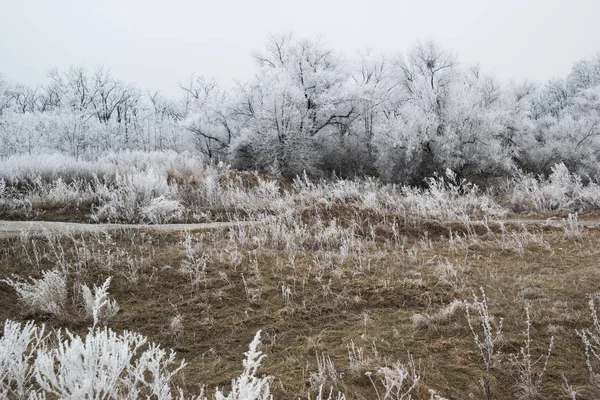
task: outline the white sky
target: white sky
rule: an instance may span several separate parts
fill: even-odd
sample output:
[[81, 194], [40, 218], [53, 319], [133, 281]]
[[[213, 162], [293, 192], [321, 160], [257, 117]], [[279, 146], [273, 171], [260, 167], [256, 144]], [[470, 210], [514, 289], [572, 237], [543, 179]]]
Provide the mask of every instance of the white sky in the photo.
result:
[[10, 81], [33, 85], [46, 82], [46, 72], [53, 67], [65, 69], [72, 65], [109, 66], [115, 77], [147, 89], [158, 89], [175, 94], [177, 83], [187, 80], [192, 73], [214, 78], [225, 84], [251, 77], [256, 72], [252, 54], [262, 48], [271, 33], [294, 32], [297, 37], [322, 37], [328, 45], [349, 55], [368, 48], [391, 53], [405, 52], [418, 40], [433, 40], [456, 53], [462, 62], [480, 64], [483, 69], [502, 79], [530, 79], [540, 81], [567, 74], [573, 62], [600, 52], [600, 0], [366, 0], [360, 1], [292, 0], [0, 0], [0, 72]]

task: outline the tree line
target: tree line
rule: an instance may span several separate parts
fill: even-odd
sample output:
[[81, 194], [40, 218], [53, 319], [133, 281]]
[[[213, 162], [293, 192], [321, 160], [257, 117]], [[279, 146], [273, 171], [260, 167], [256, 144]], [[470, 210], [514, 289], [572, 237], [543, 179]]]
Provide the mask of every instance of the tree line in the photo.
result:
[[172, 99], [157, 92], [147, 92], [114, 78], [108, 69], [73, 67], [65, 71], [49, 71], [47, 84], [37, 88], [7, 82], [0, 77], [0, 156], [29, 152], [58, 151], [76, 157], [94, 157], [103, 152], [124, 149], [194, 151], [210, 162], [225, 162], [239, 169], [259, 169], [288, 177], [305, 172], [314, 176], [377, 176], [386, 181], [420, 185], [425, 177], [449, 168], [459, 176], [480, 181], [512, 174], [516, 171], [547, 175], [555, 163], [562, 162], [572, 171], [593, 179], [600, 173], [600, 55], [575, 62], [568, 76], [540, 84], [529, 82], [500, 82], [475, 65], [462, 64], [452, 52], [432, 42], [418, 43], [405, 54], [394, 56], [368, 51], [349, 58], [318, 40], [304, 39], [288, 34], [271, 38], [256, 56], [257, 71], [254, 77], [231, 88], [222, 87], [212, 80], [194, 76], [180, 87], [180, 95]]

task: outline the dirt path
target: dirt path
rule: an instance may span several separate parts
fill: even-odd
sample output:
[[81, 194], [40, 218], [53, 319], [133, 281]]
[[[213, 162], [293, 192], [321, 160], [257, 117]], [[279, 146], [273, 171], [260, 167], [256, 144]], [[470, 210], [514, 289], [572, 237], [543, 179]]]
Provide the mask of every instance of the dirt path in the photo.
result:
[[[176, 224], [159, 224], [155, 225], [141, 224], [116, 224], [112, 223], [98, 224], [40, 221], [8, 221], [0, 220], [0, 238], [19, 236], [21, 231], [25, 231], [33, 234], [37, 234], [47, 231], [66, 233], [75, 233], [96, 232], [104, 230], [130, 229], [143, 230], [174, 231], [197, 230], [216, 229], [252, 225], [254, 225], [266, 222], [268, 220], [256, 221], [246, 221]], [[531, 219], [509, 218], [511, 219], [492, 220], [488, 220], [488, 225], [492, 225], [499, 222], [505, 224], [543, 225], [547, 225], [555, 227], [564, 227], [566, 223], [564, 219]], [[600, 227], [600, 220], [595, 219], [593, 220], [579, 220], [579, 226], [589, 228], [596, 227]], [[469, 222], [476, 225], [483, 223], [481, 221], [474, 220]]]
[[100, 224], [77, 223], [65, 222], [35, 221], [8, 221], [0, 220], [0, 238], [12, 237], [19, 236], [21, 231], [25, 231], [34, 234], [38, 234], [47, 231], [66, 233], [74, 233], [97, 232], [104, 230], [133, 229], [140, 230], [176, 231], [195, 230], [216, 229], [259, 224], [265, 221], [248, 221], [226, 222], [197, 223], [183, 224], [159, 224], [155, 225], [141, 224], [116, 224], [112, 223]]
[[[545, 225], [549, 226], [562, 228], [568, 225], [567, 219], [554, 218], [542, 219], [531, 219], [509, 218], [511, 219], [489, 220], [488, 219], [488, 223], [491, 224], [498, 222], [505, 224], [512, 224], [535, 225]], [[578, 220], [578, 225], [581, 227], [591, 228], [596, 227], [600, 227], [600, 220], [596, 219], [592, 219], [590, 220]], [[474, 223], [481, 223], [481, 221], [471, 221]]]

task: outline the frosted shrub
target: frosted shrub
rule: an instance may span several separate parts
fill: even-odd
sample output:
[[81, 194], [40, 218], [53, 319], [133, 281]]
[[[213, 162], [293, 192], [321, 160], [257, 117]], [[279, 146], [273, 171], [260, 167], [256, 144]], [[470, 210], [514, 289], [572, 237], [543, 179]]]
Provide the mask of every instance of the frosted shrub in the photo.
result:
[[30, 278], [30, 282], [23, 282], [18, 280], [8, 279], [1, 280], [16, 290], [20, 300], [29, 311], [35, 313], [46, 313], [58, 316], [62, 316], [64, 311], [64, 305], [67, 298], [67, 280], [64, 274], [57, 270], [43, 271], [43, 277], [39, 279]]
[[34, 371], [32, 363], [38, 350], [43, 346], [44, 337], [44, 327], [37, 329], [32, 320], [24, 325], [19, 323], [7, 320], [4, 325], [3, 335], [0, 339], [0, 398], [15, 398], [24, 399], [33, 391], [32, 382]]
[[183, 214], [184, 208], [178, 200], [170, 200], [162, 196], [150, 200], [148, 205], [141, 207], [140, 213], [144, 220], [154, 224], [168, 223], [174, 220], [181, 219]]
[[136, 193], [125, 188], [106, 188], [104, 196], [101, 196], [101, 205], [94, 210], [93, 211], [91, 216], [93, 220], [100, 221], [117, 222], [122, 221], [133, 222], [137, 222], [139, 218], [139, 202], [138, 204]]
[[401, 209], [424, 218], [443, 218], [456, 219], [466, 215], [479, 214], [497, 216], [504, 216], [507, 212], [487, 196], [480, 193], [478, 187], [464, 180], [458, 180], [453, 170], [447, 169], [444, 177], [438, 176], [426, 178], [427, 189], [423, 190], [409, 187], [402, 187], [402, 196], [399, 200], [401, 204]]
[[127, 188], [135, 193], [139, 201], [149, 200], [153, 198], [169, 194], [175, 189], [168, 185], [166, 173], [161, 173], [157, 168], [151, 167], [144, 171], [137, 171], [125, 174], [118, 174], [115, 180], [117, 186]]
[[[157, 194], [157, 197], [151, 197], [155, 193], [159, 193], [163, 192], [162, 188], [155, 191], [150, 189], [150, 187], [145, 187], [142, 191], [138, 192], [135, 186], [124, 186], [105, 190], [106, 195], [102, 201], [102, 205], [96, 209], [92, 216], [96, 220], [114, 221], [137, 222], [165, 223], [182, 217], [183, 211], [183, 207], [178, 200], [173, 200], [168, 198], [168, 194]], [[176, 189], [173, 189], [171, 196], [175, 197]]]
[[66, 339], [59, 330], [56, 336], [58, 347], [51, 349], [42, 348], [38, 353], [34, 363], [36, 383], [47, 393], [66, 399], [98, 399], [102, 398], [135, 399], [147, 396], [153, 396], [157, 399], [171, 399], [170, 382], [173, 375], [186, 365], [183, 361], [175, 370], [169, 371], [170, 365], [174, 363], [175, 353], [168, 354], [159, 346], [151, 343], [145, 352], [140, 350], [146, 343], [146, 338], [141, 335], [126, 331], [119, 335], [109, 329], [105, 328], [90, 331], [84, 339], [65, 330]]
[[104, 324], [119, 311], [119, 307], [116, 301], [108, 298], [108, 289], [110, 285], [111, 277], [108, 277], [101, 287], [93, 286], [93, 294], [88, 286], [82, 284], [80, 287], [83, 301], [83, 308], [85, 317], [93, 320], [93, 328], [98, 324]]
[[[181, 389], [172, 385], [173, 377], [186, 366], [186, 362], [175, 363], [175, 352], [168, 352], [155, 343], [148, 343], [145, 336], [128, 331], [118, 334], [108, 328], [90, 329], [85, 337], [66, 331], [58, 331], [51, 337], [45, 334], [44, 326], [36, 327], [33, 322], [23, 324], [5, 320], [3, 334], [0, 338], [0, 398], [39, 399], [54, 398], [78, 400], [83, 399], [105, 399], [136, 400], [142, 398], [161, 400], [184, 399], [207, 400], [202, 389], [199, 396], [186, 396]], [[217, 388], [214, 397], [218, 400], [269, 400], [272, 377], [257, 377], [256, 372], [265, 356], [258, 349], [260, 338], [260, 330], [254, 338], [245, 354], [244, 369], [241, 375], [233, 380], [231, 391], [227, 396]], [[174, 398], [173, 393], [179, 394]]]
[[541, 177], [536, 178], [529, 175], [520, 175], [514, 180], [511, 197], [511, 207], [516, 210], [531, 209], [538, 211], [563, 210], [574, 211], [596, 208], [600, 208], [600, 187], [595, 183], [591, 182], [585, 186], [578, 174], [571, 174], [563, 163], [553, 165], [549, 179]]
[[105, 221], [146, 222], [158, 223], [167, 222], [180, 217], [183, 211], [183, 207], [176, 199], [178, 195], [177, 185], [168, 185], [166, 172], [162, 172], [155, 168], [151, 167], [146, 170], [136, 171], [128, 173], [117, 173], [114, 182], [109, 184], [103, 184], [96, 182], [96, 194], [101, 205], [92, 213], [92, 219]]
[[55, 204], [66, 205], [73, 203], [78, 204], [83, 201], [88, 201], [93, 199], [94, 195], [89, 186], [79, 182], [66, 183], [61, 177], [48, 185], [46, 190], [40, 193], [41, 201], [49, 201]]

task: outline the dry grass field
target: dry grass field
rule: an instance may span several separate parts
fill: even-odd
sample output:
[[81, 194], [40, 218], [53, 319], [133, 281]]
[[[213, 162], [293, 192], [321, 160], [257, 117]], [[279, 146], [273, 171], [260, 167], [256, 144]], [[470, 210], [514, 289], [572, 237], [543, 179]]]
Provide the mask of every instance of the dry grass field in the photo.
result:
[[[67, 300], [59, 316], [24, 308], [15, 290], [5, 283], [0, 286], [0, 319], [31, 320], [84, 335], [92, 322], [81, 312], [79, 284], [99, 285], [112, 276], [109, 293], [121, 308], [106, 324], [115, 331], [133, 330], [174, 351], [189, 363], [173, 380], [192, 394], [199, 391], [199, 385], [225, 387], [240, 373], [243, 353], [257, 331], [262, 330], [262, 350], [266, 356], [258, 373], [275, 377], [270, 388], [275, 398], [304, 398], [317, 393], [320, 386], [342, 392], [349, 399], [385, 398], [385, 368], [408, 371], [403, 390], [416, 383], [412, 398], [430, 398], [429, 389], [447, 398], [486, 398], [478, 380], [489, 381], [490, 398], [559, 398], [565, 395], [565, 379], [577, 392], [577, 398], [596, 398], [599, 389], [591, 384], [581, 332], [594, 326], [589, 303], [599, 291], [600, 230], [497, 223], [490, 220], [485, 224], [414, 219], [342, 206], [297, 210], [293, 215], [263, 226], [192, 232], [164, 232], [123, 230], [94, 234], [58, 236], [54, 234], [1, 239], [0, 269], [3, 276], [41, 277], [42, 270], [67, 269]], [[484, 294], [493, 336], [489, 375], [486, 370], [488, 351], [480, 312]], [[297, 248], [289, 248], [275, 235], [293, 227], [306, 229]], [[527, 310], [530, 316], [530, 344], [527, 340]], [[477, 334], [485, 349], [483, 356], [473, 334]], [[470, 308], [471, 330], [464, 307]], [[545, 367], [549, 343], [553, 339], [553, 345]]]

